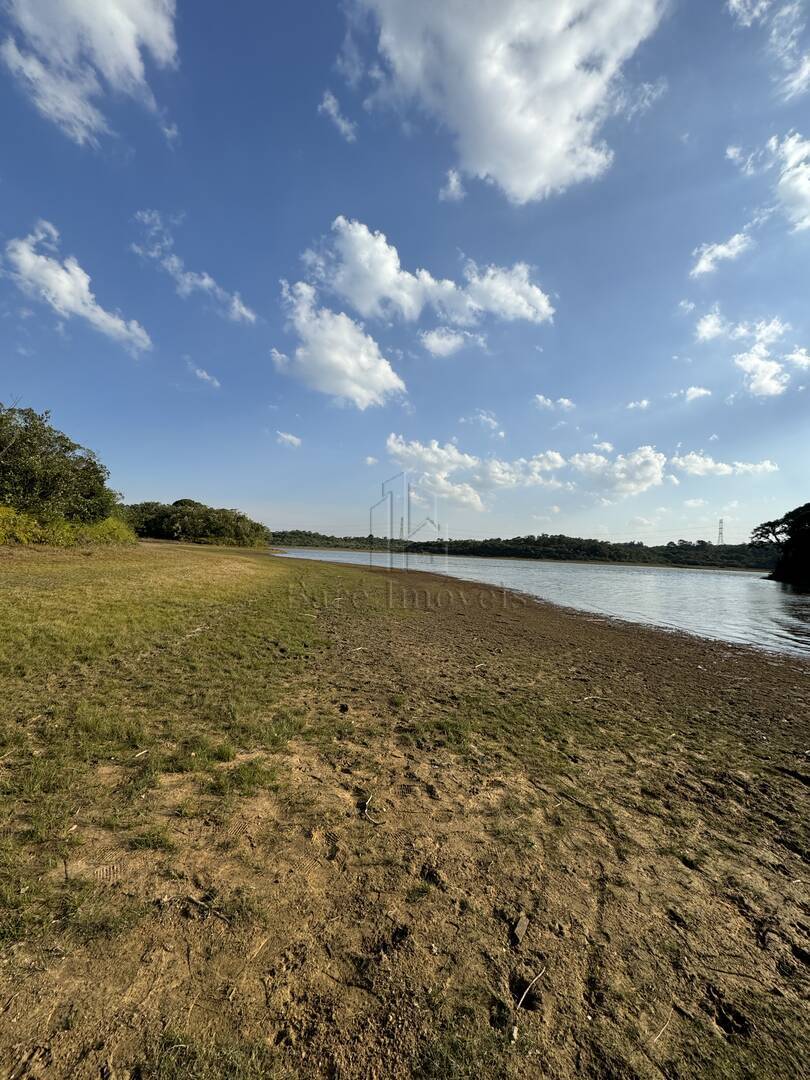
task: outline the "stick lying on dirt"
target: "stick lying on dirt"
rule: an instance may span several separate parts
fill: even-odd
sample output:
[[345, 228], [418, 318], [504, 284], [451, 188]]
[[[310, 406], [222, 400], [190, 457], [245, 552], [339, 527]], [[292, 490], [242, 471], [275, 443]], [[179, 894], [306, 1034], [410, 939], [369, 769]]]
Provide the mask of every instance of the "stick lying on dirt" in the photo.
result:
[[[527, 986], [524, 991], [516, 1006], [516, 1014], [518, 1013], [530, 991], [546, 971], [545, 965], [541, 970]], [[511, 1037], [513, 1042], [516, 1042], [518, 1037], [518, 1026], [516, 1023], [512, 1029]]]
[[528, 985], [524, 991], [516, 1007], [516, 1011], [520, 1010], [523, 1004], [523, 1003], [530, 991], [546, 971], [545, 965], [542, 969]]
[[654, 1045], [663, 1034], [668, 1026], [674, 1014], [674, 1008], [671, 1008], [669, 1015], [666, 1021], [661, 1029], [652, 1041], [650, 1045]]
[[378, 825], [384, 824], [381, 820], [375, 819], [370, 816], [368, 812], [368, 809], [373, 797], [373, 792], [366, 800], [364, 805], [363, 816], [373, 824]]

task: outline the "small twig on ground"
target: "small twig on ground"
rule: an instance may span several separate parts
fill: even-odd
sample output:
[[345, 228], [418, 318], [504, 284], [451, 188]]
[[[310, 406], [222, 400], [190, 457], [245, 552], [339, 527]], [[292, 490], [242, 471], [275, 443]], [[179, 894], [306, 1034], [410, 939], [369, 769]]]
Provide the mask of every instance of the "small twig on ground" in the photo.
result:
[[363, 816], [373, 824], [378, 825], [384, 824], [382, 821], [371, 817], [368, 812], [368, 809], [371, 803], [373, 796], [373, 792], [366, 800], [364, 804]]
[[222, 921], [231, 926], [231, 922], [230, 918], [215, 908], [201, 900], [200, 900], [190, 894], [185, 898], [193, 904], [201, 908]]
[[232, 1001], [250, 965], [264, 948], [269, 940], [269, 937], [265, 937], [251, 954], [242, 969], [237, 979], [227, 995], [228, 1000]]
[[674, 1014], [674, 1008], [671, 1008], [668, 1016], [666, 1021], [661, 1029], [655, 1037], [651, 1042], [651, 1045], [654, 1045], [663, 1034], [669, 1025]]
[[134, 755], [134, 758], [137, 759], [149, 753], [149, 748], [147, 748], [143, 750]]
[[516, 1011], [522, 1007], [524, 1001], [531, 990], [546, 971], [546, 967], [544, 966], [531, 982], [528, 984], [516, 1006]]

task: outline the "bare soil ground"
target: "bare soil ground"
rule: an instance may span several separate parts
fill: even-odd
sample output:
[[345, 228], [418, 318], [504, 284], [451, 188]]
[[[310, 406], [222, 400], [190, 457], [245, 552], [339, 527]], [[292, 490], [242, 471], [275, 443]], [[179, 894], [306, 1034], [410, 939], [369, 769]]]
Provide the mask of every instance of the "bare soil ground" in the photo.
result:
[[[0, 559], [0, 584], [14, 600], [25, 632], [9, 617], [1, 682], [8, 725], [0, 762], [4, 785], [3, 948], [0, 969], [0, 1069], [9, 1077], [158, 1077], [507, 1078], [800, 1077], [810, 1056], [807, 1016], [810, 952], [807, 786], [810, 781], [810, 663], [571, 613], [449, 579], [155, 546], [126, 557]], [[95, 624], [112, 617], [117, 632], [81, 636], [90, 610]], [[54, 628], [47, 604], [76, 615], [69, 632]]]

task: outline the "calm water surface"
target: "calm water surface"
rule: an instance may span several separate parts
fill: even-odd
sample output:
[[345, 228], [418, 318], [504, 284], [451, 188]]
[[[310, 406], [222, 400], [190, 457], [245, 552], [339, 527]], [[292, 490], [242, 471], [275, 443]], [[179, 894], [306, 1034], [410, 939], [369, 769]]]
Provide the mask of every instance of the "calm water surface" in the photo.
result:
[[[810, 595], [796, 593], [788, 587], [764, 579], [761, 574], [736, 571], [678, 569], [654, 567], [409, 554], [406, 568], [444, 574], [452, 577], [504, 587], [576, 609], [685, 632], [709, 638], [810, 657]], [[288, 548], [286, 556], [369, 566], [369, 552]], [[389, 566], [389, 556], [385, 553], [374, 553], [372, 565]], [[406, 556], [394, 555], [393, 566], [403, 569]]]

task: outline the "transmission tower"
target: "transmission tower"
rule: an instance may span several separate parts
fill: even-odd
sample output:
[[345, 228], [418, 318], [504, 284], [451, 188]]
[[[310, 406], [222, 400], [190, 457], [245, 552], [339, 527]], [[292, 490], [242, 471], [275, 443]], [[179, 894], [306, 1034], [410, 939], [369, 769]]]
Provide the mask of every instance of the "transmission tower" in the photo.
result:
[[718, 531], [717, 546], [724, 545], [724, 519], [720, 517], [719, 522]]

